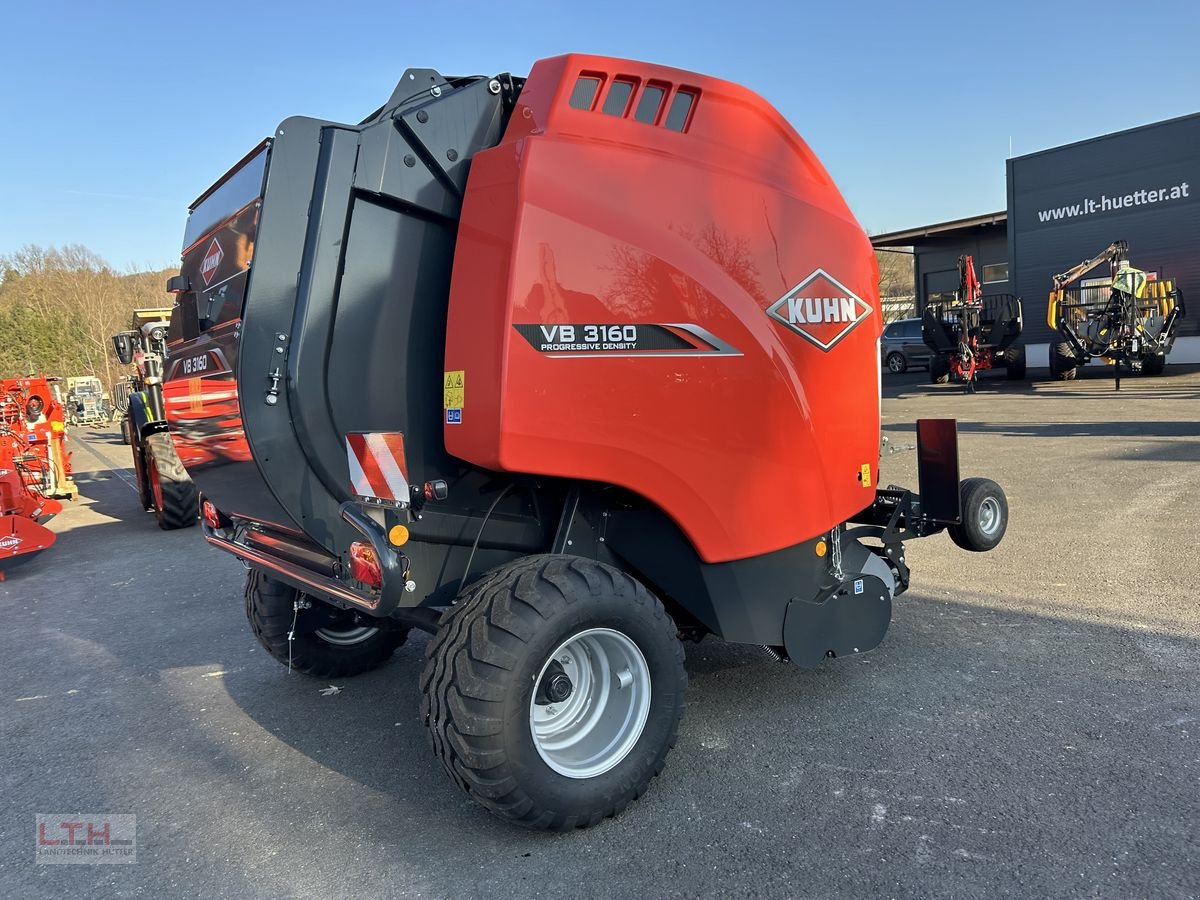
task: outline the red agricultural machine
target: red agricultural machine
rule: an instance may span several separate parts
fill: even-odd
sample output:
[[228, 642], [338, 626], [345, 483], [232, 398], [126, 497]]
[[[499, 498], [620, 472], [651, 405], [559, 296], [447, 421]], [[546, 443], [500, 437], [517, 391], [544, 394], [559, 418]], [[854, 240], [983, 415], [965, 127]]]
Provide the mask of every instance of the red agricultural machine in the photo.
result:
[[920, 492], [880, 484], [879, 273], [870, 241], [811, 149], [768, 102], [738, 85], [659, 65], [572, 54], [537, 62], [529, 76], [444, 76], [431, 69], [408, 69], [387, 101], [357, 125], [291, 117], [191, 205], [170, 325], [165, 412], [198, 488], [205, 540], [246, 562], [245, 611], [256, 638], [281, 664], [319, 678], [345, 677], [382, 666], [413, 628], [430, 632], [420, 690], [431, 746], [453, 780], [490, 811], [528, 827], [565, 829], [593, 825], [642, 795], [675, 741], [687, 687], [681, 639], [716, 638], [763, 647], [769, 658], [807, 667], [873, 649], [885, 638], [894, 600], [910, 583], [903, 541], [946, 531], [957, 545], [978, 552], [998, 546], [1008, 521], [1004, 491], [986, 478], [960, 480], [954, 420], [918, 422]]
[[70, 455], [65, 448], [66, 435], [62, 405], [53, 385], [43, 376], [0, 380], [0, 581], [11, 568], [32, 559], [55, 542], [55, 535], [42, 524], [62, 509], [60, 498], [74, 499], [78, 491], [71, 478]]
[[958, 258], [960, 283], [953, 300], [927, 303], [922, 316], [922, 338], [931, 351], [930, 376], [934, 383], [944, 383], [952, 378], [963, 383], [968, 393], [975, 392], [977, 373], [1003, 366], [1009, 379], [1020, 380], [1026, 376], [1026, 361], [1024, 347], [1014, 345], [1023, 330], [1021, 299], [1008, 294], [984, 295], [971, 255]]

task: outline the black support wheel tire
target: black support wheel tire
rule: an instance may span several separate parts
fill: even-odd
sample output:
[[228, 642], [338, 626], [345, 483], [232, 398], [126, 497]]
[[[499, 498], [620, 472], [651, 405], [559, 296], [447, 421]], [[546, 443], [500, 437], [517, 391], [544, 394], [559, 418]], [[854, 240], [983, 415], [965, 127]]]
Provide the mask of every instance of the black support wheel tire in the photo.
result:
[[930, 381], [935, 384], [947, 384], [950, 380], [950, 370], [948, 362], [943, 357], [937, 356], [932, 356], [929, 363]]
[[1143, 375], [1154, 377], [1163, 375], [1166, 363], [1166, 359], [1165, 355], [1143, 356], [1141, 370]]
[[173, 530], [196, 525], [199, 513], [199, 503], [197, 489], [178, 456], [169, 433], [158, 433], [147, 436], [144, 441], [145, 463], [157, 524], [164, 530]]
[[1026, 379], [1027, 366], [1026, 361], [1026, 352], [1024, 346], [1009, 347], [1005, 352], [1004, 359], [1006, 366], [1006, 379], [1017, 381]]
[[886, 363], [888, 370], [894, 374], [902, 374], [906, 372], [908, 368], [908, 364], [903, 354], [898, 352], [893, 351], [886, 356]]
[[348, 677], [371, 671], [383, 665], [406, 640], [409, 629], [378, 623], [367, 616], [336, 608], [308, 596], [298, 589], [269, 577], [258, 569], [247, 572], [245, 592], [245, 612], [256, 638], [272, 657], [302, 674], [324, 679]]
[[132, 426], [130, 420], [127, 418], [122, 418], [120, 428], [122, 437], [122, 441], [125, 445], [129, 445], [132, 443], [131, 432]]
[[1052, 378], [1056, 380], [1074, 380], [1077, 374], [1078, 364], [1071, 346], [1068, 342], [1052, 342], [1049, 347], [1049, 367]]
[[660, 602], [636, 580], [614, 567], [577, 557], [542, 554], [498, 568], [469, 588], [446, 615], [436, 636], [429, 642], [421, 680], [423, 716], [433, 749], [454, 781], [483, 807], [506, 820], [534, 829], [561, 830], [591, 826], [619, 812], [644, 793], [676, 740], [687, 681], [677, 629]]
[[952, 541], [961, 548], [973, 552], [986, 552], [996, 547], [1003, 538], [1008, 522], [1008, 506], [1006, 497], [1001, 487], [991, 479], [975, 477], [963, 480], [960, 484], [961, 523], [948, 528]]

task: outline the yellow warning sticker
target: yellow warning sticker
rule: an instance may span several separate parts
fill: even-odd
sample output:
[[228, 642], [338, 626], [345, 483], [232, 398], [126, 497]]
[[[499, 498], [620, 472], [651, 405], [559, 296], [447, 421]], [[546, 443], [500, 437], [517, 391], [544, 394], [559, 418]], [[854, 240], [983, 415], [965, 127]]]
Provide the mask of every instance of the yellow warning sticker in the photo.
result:
[[465, 370], [446, 371], [444, 375], [444, 409], [461, 409], [465, 407]]
[[862, 464], [860, 471], [860, 479], [863, 487], [868, 488], [872, 487], [872, 477], [870, 464]]

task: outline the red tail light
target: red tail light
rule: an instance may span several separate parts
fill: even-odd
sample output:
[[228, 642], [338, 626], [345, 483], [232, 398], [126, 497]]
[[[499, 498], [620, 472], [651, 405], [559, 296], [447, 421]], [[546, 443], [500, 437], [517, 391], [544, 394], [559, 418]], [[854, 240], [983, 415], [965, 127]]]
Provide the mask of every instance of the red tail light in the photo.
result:
[[213, 529], [220, 529], [222, 526], [220, 514], [215, 506], [211, 501], [205, 500], [202, 504], [201, 510], [203, 521]]
[[356, 580], [375, 588], [382, 587], [382, 573], [379, 561], [373, 549], [369, 544], [361, 542], [355, 542], [350, 545], [350, 575]]

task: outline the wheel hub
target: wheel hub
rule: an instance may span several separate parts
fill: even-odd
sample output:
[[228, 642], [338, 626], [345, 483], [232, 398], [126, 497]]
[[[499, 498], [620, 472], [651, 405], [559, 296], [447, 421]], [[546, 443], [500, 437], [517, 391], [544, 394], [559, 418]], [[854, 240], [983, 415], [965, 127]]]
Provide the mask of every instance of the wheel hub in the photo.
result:
[[563, 672], [555, 674], [549, 678], [546, 688], [547, 699], [552, 703], [558, 703], [564, 701], [569, 698], [573, 690], [573, 686], [569, 677]]
[[598, 628], [585, 631], [563, 641], [541, 668], [530, 705], [530, 727], [535, 748], [550, 768], [563, 776], [580, 779], [595, 777], [617, 766], [635, 746], [644, 729], [649, 714], [651, 690], [649, 669], [641, 650], [629, 637], [612, 629]]
[[996, 532], [1000, 525], [1001, 517], [999, 505], [995, 498], [987, 497], [980, 506], [978, 514], [978, 523], [981, 531], [986, 535], [991, 536]]

